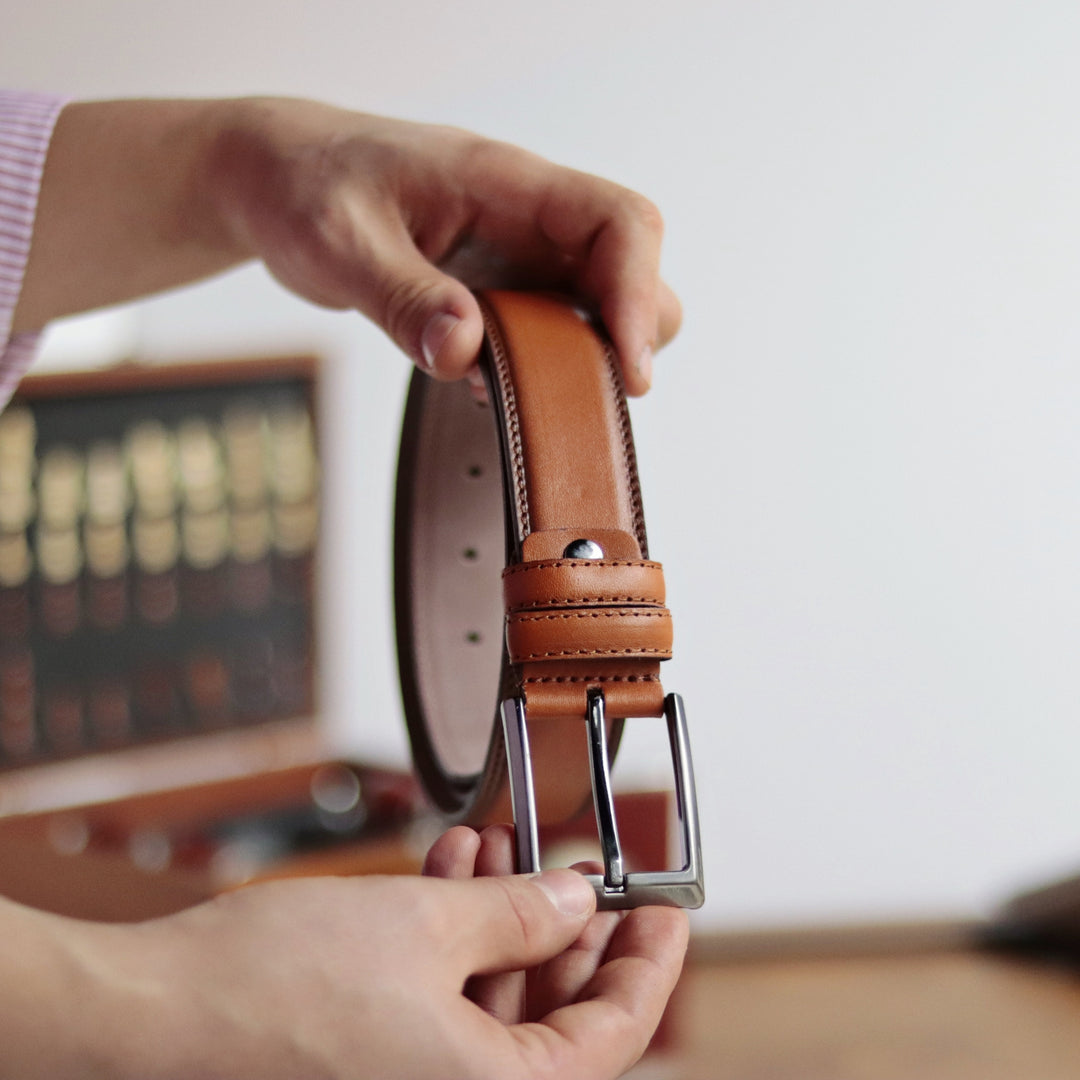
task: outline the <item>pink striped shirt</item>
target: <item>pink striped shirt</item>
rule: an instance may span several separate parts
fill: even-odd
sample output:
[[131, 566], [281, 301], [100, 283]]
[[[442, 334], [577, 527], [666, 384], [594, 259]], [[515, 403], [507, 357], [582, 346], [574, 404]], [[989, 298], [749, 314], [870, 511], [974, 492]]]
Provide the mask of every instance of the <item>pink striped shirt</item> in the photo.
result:
[[36, 332], [11, 336], [11, 324], [20, 293], [28, 256], [44, 162], [55, 122], [66, 100], [57, 96], [0, 90], [0, 409], [6, 402], [33, 359], [40, 334]]

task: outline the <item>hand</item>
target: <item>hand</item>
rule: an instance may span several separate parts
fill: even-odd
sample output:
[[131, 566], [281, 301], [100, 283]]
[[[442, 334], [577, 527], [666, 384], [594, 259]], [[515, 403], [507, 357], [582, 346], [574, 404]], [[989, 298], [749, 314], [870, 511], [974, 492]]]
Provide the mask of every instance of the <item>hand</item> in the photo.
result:
[[[606, 948], [605, 963], [584, 981], [573, 962], [575, 947], [589, 967], [589, 952], [573, 944], [595, 927], [593, 891], [578, 873], [562, 869], [536, 877], [486, 877], [467, 880], [395, 877], [305, 879], [251, 886], [168, 918], [121, 926], [74, 922], [0, 901], [0, 1005], [0, 1077], [53, 1080], [107, 1076], [112, 1080], [412, 1080], [572, 1080], [615, 1078], [639, 1055], [675, 982], [686, 942], [685, 921], [675, 911], [625, 920]], [[549, 980], [552, 1010], [531, 1025], [506, 1022], [463, 995], [463, 986], [547, 962], [566, 974]]]
[[459, 131], [346, 112], [307, 102], [264, 100], [237, 103], [234, 123], [223, 128], [209, 178], [238, 237], [289, 288], [315, 302], [337, 308], [357, 307], [385, 329], [406, 353], [441, 377], [460, 378], [477, 357], [483, 330], [478, 309], [467, 287], [537, 287], [570, 292], [593, 306], [612, 335], [630, 392], [643, 393], [651, 377], [651, 351], [672, 337], [680, 320], [679, 302], [658, 277], [662, 226], [658, 210], [644, 198], [605, 180], [554, 165], [520, 149]]
[[71, 103], [59, 117], [46, 162], [28, 266], [14, 320], [15, 332], [40, 328], [47, 319], [129, 299], [205, 277], [251, 258], [260, 258], [283, 284], [316, 304], [361, 311], [384, 329], [410, 357], [442, 379], [468, 375], [478, 355], [482, 323], [470, 287], [529, 287], [566, 291], [599, 316], [613, 339], [631, 395], [645, 392], [651, 378], [652, 353], [675, 335], [682, 317], [677, 299], [658, 276], [662, 227], [658, 211], [647, 199], [613, 183], [559, 166], [515, 147], [457, 130], [376, 117], [306, 101], [267, 98], [214, 101], [124, 101]]
[[[504, 971], [471, 979], [466, 985], [466, 996], [503, 1024], [549, 1025], [557, 1016], [562, 1024], [586, 1003], [608, 1000], [616, 1007], [606, 1027], [578, 1017], [579, 1027], [563, 1026], [560, 1033], [571, 1041], [581, 1038], [581, 1048], [605, 1043], [613, 1064], [618, 1048], [625, 1054], [616, 1071], [582, 1073], [590, 1077], [621, 1075], [646, 1049], [677, 979], [686, 945], [687, 917], [682, 910], [648, 906], [628, 912], [595, 912], [586, 922], [578, 938], [561, 953], [529, 971]], [[511, 874], [514, 863], [512, 826], [492, 826], [479, 835], [463, 826], [447, 831], [431, 849], [423, 867], [425, 875], [457, 880]], [[655, 992], [650, 1001], [631, 1005], [631, 991], [643, 992], [647, 988]], [[601, 868], [591, 864], [580, 864], [577, 869], [595, 874]]]

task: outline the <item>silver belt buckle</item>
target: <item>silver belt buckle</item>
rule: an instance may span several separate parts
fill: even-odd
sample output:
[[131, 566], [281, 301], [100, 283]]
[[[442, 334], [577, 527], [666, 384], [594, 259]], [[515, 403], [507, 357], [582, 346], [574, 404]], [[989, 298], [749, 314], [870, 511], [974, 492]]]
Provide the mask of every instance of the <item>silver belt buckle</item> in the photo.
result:
[[[611, 786], [605, 722], [605, 701], [601, 690], [589, 692], [587, 715], [591, 776], [598, 833], [605, 868], [603, 875], [585, 875], [596, 891], [598, 910], [624, 909], [652, 905], [698, 908], [705, 901], [695, 784], [684, 707], [679, 694], [667, 694], [664, 707], [673, 764], [675, 802], [680, 824], [683, 865], [680, 870], [625, 873]], [[516, 838], [518, 869], [522, 874], [540, 871], [540, 856], [533, 783], [524, 698], [516, 697], [503, 701], [502, 711]]]

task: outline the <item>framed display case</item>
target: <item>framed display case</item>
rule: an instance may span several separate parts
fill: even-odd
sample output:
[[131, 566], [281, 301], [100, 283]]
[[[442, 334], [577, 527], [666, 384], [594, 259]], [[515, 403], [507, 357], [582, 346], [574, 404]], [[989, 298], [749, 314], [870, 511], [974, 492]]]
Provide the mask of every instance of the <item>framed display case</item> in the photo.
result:
[[28, 377], [0, 419], [0, 815], [23, 813], [318, 760], [315, 586], [318, 547], [320, 462], [316, 404], [318, 363], [310, 357], [162, 366], [127, 365], [103, 371]]

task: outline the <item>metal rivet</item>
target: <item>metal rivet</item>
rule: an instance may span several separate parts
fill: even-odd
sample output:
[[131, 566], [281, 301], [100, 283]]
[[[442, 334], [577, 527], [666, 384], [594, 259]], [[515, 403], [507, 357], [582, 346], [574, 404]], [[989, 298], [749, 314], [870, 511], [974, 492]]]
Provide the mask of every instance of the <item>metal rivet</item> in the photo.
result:
[[582, 538], [572, 542], [564, 549], [563, 558], [595, 560], [603, 559], [604, 553], [600, 545], [594, 541]]

